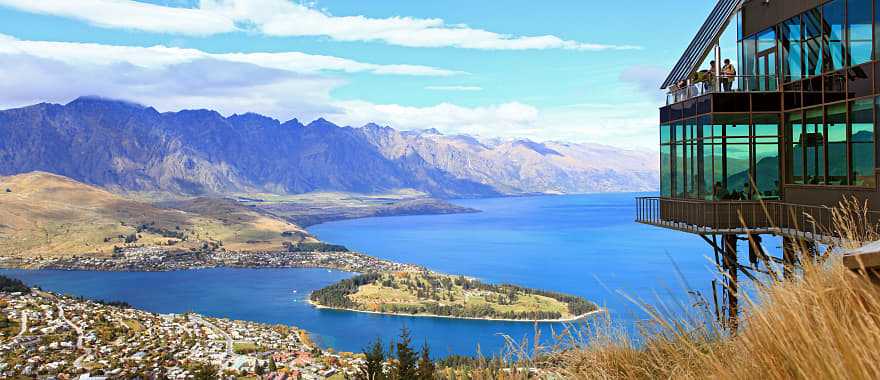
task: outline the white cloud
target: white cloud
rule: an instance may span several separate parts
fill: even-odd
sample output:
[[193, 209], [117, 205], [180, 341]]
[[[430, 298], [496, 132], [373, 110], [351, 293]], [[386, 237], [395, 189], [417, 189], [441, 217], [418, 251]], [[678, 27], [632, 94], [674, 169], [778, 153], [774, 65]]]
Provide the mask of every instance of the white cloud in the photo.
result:
[[0, 0], [0, 5], [24, 11], [78, 19], [101, 27], [134, 29], [152, 32], [194, 35], [206, 35], [239, 31], [253, 31], [272, 36], [325, 36], [338, 41], [378, 41], [406, 47], [450, 47], [492, 50], [562, 49], [587, 51], [637, 49], [637, 46], [577, 42], [551, 35], [531, 36], [516, 36], [458, 25], [451, 25], [438, 18], [425, 19], [409, 17], [371, 18], [363, 16], [336, 16], [307, 5], [286, 0], [201, 0], [197, 8], [179, 8], [148, 4], [130, 0]]
[[216, 57], [196, 50], [161, 47], [139, 48], [60, 43], [31, 43], [0, 35], [0, 110], [43, 102], [64, 103], [82, 95], [95, 95], [132, 101], [155, 107], [161, 111], [200, 108], [216, 110], [223, 114], [254, 112], [284, 120], [295, 117], [305, 121], [323, 117], [339, 124], [356, 126], [374, 122], [403, 130], [435, 128], [445, 133], [507, 138], [523, 138], [577, 142], [593, 142], [624, 147], [643, 147], [656, 149], [656, 105], [652, 102], [621, 104], [584, 104], [565, 107], [542, 108], [518, 102], [472, 107], [445, 103], [424, 107], [416, 107], [397, 104], [377, 104], [361, 100], [339, 101], [330, 96], [334, 90], [344, 85], [345, 81], [311, 72], [319, 69], [312, 67], [286, 67], [280, 63], [267, 63], [262, 59]]
[[0, 0], [1, 5], [28, 12], [46, 14], [77, 19], [101, 27], [131, 29], [153, 32], [195, 35], [209, 35], [237, 30], [233, 19], [197, 9], [170, 7], [126, 0]]
[[0, 34], [0, 53], [16, 53], [80, 64], [100, 64], [104, 65], [126, 63], [145, 68], [155, 68], [205, 59], [252, 64], [263, 67], [301, 73], [317, 73], [323, 71], [362, 72], [391, 75], [436, 76], [449, 76], [459, 74], [459, 72], [426, 66], [397, 64], [383, 65], [361, 62], [337, 57], [307, 54], [299, 52], [261, 53], [232, 53], [216, 54], [194, 49], [162, 46], [143, 47], [64, 42], [36, 41], [20, 40]]
[[455, 85], [451, 86], [426, 86], [424, 89], [434, 91], [455, 91], [472, 92], [481, 91], [484, 89], [478, 86], [472, 86]]
[[330, 92], [345, 83], [341, 80], [310, 74], [301, 74], [261, 67], [250, 64], [205, 59], [159, 67], [144, 67], [123, 63], [100, 65], [69, 62], [23, 54], [8, 54], [0, 52], [0, 108], [10, 108], [44, 102], [65, 103], [81, 95], [99, 95], [103, 97], [122, 99], [152, 106], [161, 111], [174, 111], [182, 109], [201, 108], [216, 110], [224, 114], [255, 112], [279, 118], [287, 118], [294, 115], [307, 118], [314, 118], [338, 112], [331, 103]]

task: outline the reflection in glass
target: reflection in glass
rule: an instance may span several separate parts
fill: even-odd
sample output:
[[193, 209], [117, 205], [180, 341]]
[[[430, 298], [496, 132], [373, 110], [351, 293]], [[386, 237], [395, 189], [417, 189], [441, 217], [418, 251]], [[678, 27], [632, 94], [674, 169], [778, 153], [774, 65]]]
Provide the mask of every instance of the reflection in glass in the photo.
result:
[[872, 18], [870, 12], [865, 11], [872, 9], [872, 0], [848, 0], [847, 26], [848, 38], [849, 65], [858, 65], [870, 61], [872, 57], [872, 50], [873, 46], [872, 37]]
[[660, 192], [662, 197], [668, 197], [672, 195], [671, 188], [672, 174], [670, 161], [671, 157], [670, 152], [672, 148], [668, 145], [661, 145], [660, 150], [660, 163], [661, 175]]
[[789, 146], [787, 152], [787, 170], [789, 178], [789, 183], [800, 184], [804, 184], [804, 149], [802, 139], [804, 134], [804, 130], [802, 116], [801, 112], [793, 112], [786, 115], [786, 134], [789, 139]]
[[722, 198], [737, 200], [751, 198], [749, 171], [750, 164], [749, 133], [749, 120], [747, 115], [725, 115], [716, 117], [715, 123], [724, 125], [725, 135], [723, 148], [724, 152], [724, 189]]
[[820, 19], [820, 13], [818, 9], [813, 9], [806, 12], [802, 15], [804, 38], [803, 48], [804, 54], [804, 70], [806, 76], [811, 76], [820, 75], [822, 71], [822, 60], [821, 49], [822, 31]]
[[822, 108], [816, 108], [805, 111], [805, 132], [802, 138], [802, 142], [804, 146], [806, 158], [805, 163], [806, 174], [805, 183], [816, 185], [825, 183], [825, 151], [824, 130]]
[[847, 149], [846, 104], [838, 104], [826, 108], [826, 131], [828, 163], [828, 174], [827, 183], [830, 185], [848, 185], [848, 171]]
[[753, 116], [753, 121], [755, 133], [755, 143], [754, 148], [755, 166], [753, 170], [756, 194], [759, 198], [768, 199], [778, 199], [780, 193], [779, 152], [779, 139], [778, 135], [779, 123], [779, 117], [775, 115], [763, 115], [757, 114]]
[[839, 70], [845, 66], [844, 54], [844, 0], [836, 0], [826, 4], [822, 8], [822, 15], [824, 23], [823, 43], [824, 65], [824, 72]]
[[781, 38], [782, 58], [784, 81], [788, 82], [801, 79], [803, 77], [802, 72], [802, 58], [801, 41], [803, 37], [800, 15], [783, 22], [781, 29]]
[[853, 185], [858, 186], [873, 187], [875, 183], [874, 169], [875, 165], [874, 158], [874, 132], [873, 101], [869, 100], [859, 100], [851, 103], [850, 117], [851, 127], [851, 134], [850, 138], [851, 144], [852, 166], [853, 164], [851, 175]]

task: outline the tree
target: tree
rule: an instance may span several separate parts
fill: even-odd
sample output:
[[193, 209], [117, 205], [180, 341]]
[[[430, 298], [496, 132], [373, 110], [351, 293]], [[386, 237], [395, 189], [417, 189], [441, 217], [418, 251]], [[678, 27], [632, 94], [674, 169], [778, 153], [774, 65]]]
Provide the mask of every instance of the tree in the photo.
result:
[[211, 380], [218, 379], [218, 368], [212, 364], [204, 363], [200, 363], [193, 367], [191, 371], [195, 380]]
[[366, 361], [361, 370], [362, 375], [364, 376], [366, 380], [382, 380], [385, 378], [383, 370], [385, 359], [385, 354], [383, 346], [379, 337], [377, 337], [376, 341], [370, 346], [362, 351], [366, 357]]
[[255, 364], [254, 373], [259, 376], [263, 375], [264, 373], [263, 365], [257, 361]]
[[421, 351], [421, 356], [419, 360], [418, 367], [418, 380], [433, 380], [434, 378], [435, 366], [430, 357], [430, 349], [426, 340]]
[[270, 357], [268, 365], [268, 368], [270, 372], [274, 372], [277, 371], [277, 365], [274, 359], [274, 357]]
[[411, 343], [411, 338], [409, 329], [405, 326], [401, 329], [400, 340], [396, 345], [397, 357], [397, 361], [395, 369], [395, 374], [397, 379], [406, 380], [412, 380], [417, 379], [416, 363], [418, 358], [417, 354], [410, 345]]

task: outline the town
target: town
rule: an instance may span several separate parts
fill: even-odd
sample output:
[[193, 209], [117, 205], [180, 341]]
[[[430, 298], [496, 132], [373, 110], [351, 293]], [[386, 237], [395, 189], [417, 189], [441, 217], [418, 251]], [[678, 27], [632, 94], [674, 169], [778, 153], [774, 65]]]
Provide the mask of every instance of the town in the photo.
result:
[[353, 376], [363, 363], [362, 356], [323, 350], [313, 343], [305, 332], [294, 327], [205, 317], [195, 314], [157, 314], [135, 309], [120, 303], [106, 303], [62, 296], [34, 289], [24, 291], [0, 293], [0, 368], [0, 378], [13, 378], [17, 376], [91, 379], [114, 378], [161, 378], [176, 379], [254, 376], [272, 379], [303, 379], [344, 378]]
[[398, 271], [419, 271], [424, 269], [416, 265], [397, 263], [350, 251], [300, 251], [246, 252], [220, 251], [167, 251], [158, 247], [125, 248], [110, 256], [101, 257], [87, 256], [77, 256], [62, 258], [22, 257], [0, 257], [0, 267], [7, 268], [110, 271], [167, 271], [223, 267], [246, 268], [321, 268], [360, 273]]

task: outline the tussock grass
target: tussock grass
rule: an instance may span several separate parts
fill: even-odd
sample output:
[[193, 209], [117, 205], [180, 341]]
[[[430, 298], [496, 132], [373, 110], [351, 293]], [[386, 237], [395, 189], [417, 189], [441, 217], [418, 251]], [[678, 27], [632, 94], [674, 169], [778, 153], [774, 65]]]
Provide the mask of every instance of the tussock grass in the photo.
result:
[[[817, 256], [803, 249], [799, 253], [801, 266], [794, 280], [782, 280], [780, 276], [769, 276], [766, 283], [758, 285], [752, 299], [741, 294], [742, 311], [739, 329], [734, 333], [726, 330], [701, 308], [694, 308], [684, 315], [665, 312], [666, 308], [639, 304], [652, 318], [651, 324], [640, 329], [637, 336], [629, 336], [625, 330], [615, 328], [607, 317], [588, 326], [572, 326], [553, 338], [552, 347], [526, 346], [511, 341], [504, 356], [509, 368], [540, 368], [539, 372], [484, 369], [472, 372], [478, 376], [444, 377], [452, 378], [508, 379], [545, 378], [586, 379], [704, 379], [880, 379], [880, 286], [869, 278], [846, 269], [836, 254]], [[833, 224], [821, 228], [841, 238], [825, 252], [843, 248], [855, 248], [866, 242], [880, 239], [877, 226], [869, 222], [867, 204], [854, 199], [846, 199], [832, 210]]]

